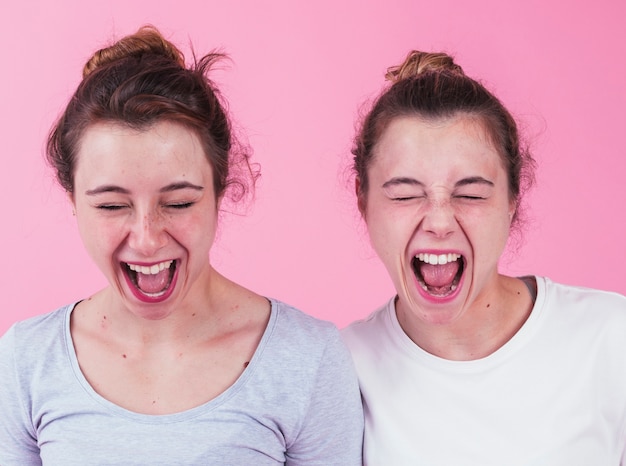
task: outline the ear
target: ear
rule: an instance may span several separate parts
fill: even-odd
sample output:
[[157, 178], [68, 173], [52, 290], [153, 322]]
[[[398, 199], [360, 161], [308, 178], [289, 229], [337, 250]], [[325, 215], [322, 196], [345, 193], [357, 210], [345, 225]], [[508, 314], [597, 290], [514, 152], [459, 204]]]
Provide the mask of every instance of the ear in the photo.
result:
[[71, 206], [73, 216], [76, 216], [76, 207], [74, 195], [73, 193], [68, 191], [66, 194], [68, 198], [68, 200]]
[[515, 201], [511, 201], [509, 205], [509, 221], [511, 224], [516, 213], [517, 208], [516, 203]]
[[216, 211], [219, 212], [220, 212], [221, 206], [225, 196], [225, 195], [224, 191], [216, 200]]
[[364, 193], [362, 192], [360, 178], [357, 176], [355, 179], [355, 193], [357, 198], [357, 202], [358, 208], [362, 216], [365, 217], [365, 210], [366, 204], [364, 198]]

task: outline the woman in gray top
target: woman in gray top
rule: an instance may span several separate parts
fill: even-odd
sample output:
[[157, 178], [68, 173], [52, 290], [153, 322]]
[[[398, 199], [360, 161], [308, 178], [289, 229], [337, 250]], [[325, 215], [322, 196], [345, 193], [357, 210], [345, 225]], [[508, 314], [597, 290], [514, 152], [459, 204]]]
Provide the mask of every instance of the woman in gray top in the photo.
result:
[[180, 51], [150, 26], [95, 53], [84, 68], [82, 81], [50, 135], [47, 156], [70, 200], [85, 247], [110, 284], [105, 289], [54, 312], [16, 324], [0, 339], [0, 462], [3, 466], [116, 464], [357, 465], [361, 462], [362, 416], [358, 388], [351, 360], [333, 325], [312, 318], [280, 302], [262, 297], [225, 278], [211, 266], [209, 255], [216, 231], [219, 206], [225, 196], [240, 200], [254, 176], [245, 153], [235, 148], [230, 122], [217, 89], [206, 76], [219, 54], [208, 54], [188, 68]]

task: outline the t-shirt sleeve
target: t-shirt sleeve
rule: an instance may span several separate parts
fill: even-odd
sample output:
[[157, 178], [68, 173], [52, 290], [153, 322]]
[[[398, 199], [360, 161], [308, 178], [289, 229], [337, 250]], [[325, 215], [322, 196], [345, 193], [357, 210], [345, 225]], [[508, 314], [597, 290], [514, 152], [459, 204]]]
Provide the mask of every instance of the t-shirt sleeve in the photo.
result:
[[359, 388], [355, 370], [350, 354], [340, 338], [338, 331], [334, 329], [322, 355], [309, 405], [302, 428], [293, 444], [288, 446], [286, 466], [306, 465], [311, 466], [358, 466], [362, 465], [363, 414]]
[[12, 327], [5, 335], [0, 338], [0, 466], [33, 466], [42, 464], [40, 458], [34, 431], [25, 402], [25, 396], [18, 378], [18, 370], [16, 366], [15, 333], [15, 327]]

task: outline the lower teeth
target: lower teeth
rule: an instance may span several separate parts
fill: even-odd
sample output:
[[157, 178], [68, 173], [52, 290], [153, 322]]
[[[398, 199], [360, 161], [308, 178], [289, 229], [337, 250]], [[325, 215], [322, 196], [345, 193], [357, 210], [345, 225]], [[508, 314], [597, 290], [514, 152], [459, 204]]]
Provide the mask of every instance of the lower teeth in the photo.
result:
[[420, 285], [427, 293], [439, 296], [445, 296], [453, 292], [457, 289], [458, 285], [458, 284], [454, 283], [449, 286], [448, 290], [442, 293], [434, 293], [432, 289], [432, 288], [425, 284], [422, 280], [418, 280]]
[[153, 293], [145, 292], [139, 288], [138, 288], [143, 294], [147, 296], [152, 298], [156, 298], [162, 296], [164, 293], [165, 295], [166, 290], [160, 291], [162, 292]]

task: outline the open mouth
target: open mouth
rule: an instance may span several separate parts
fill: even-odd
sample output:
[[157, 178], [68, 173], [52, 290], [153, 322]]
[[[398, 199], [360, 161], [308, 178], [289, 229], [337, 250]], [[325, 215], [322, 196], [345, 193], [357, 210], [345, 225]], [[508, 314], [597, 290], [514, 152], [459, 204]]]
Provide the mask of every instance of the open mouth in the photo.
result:
[[412, 261], [412, 268], [419, 283], [423, 290], [434, 297], [446, 297], [450, 295], [457, 289], [465, 268], [465, 263], [463, 257], [459, 254], [454, 253], [442, 254], [436, 254], [420, 253], [415, 256]]
[[134, 286], [139, 292], [148, 297], [153, 298], [157, 298], [163, 296], [168, 290], [172, 282], [176, 268], [176, 262], [172, 260], [168, 260], [160, 263], [149, 266], [145, 266], [127, 263], [123, 263], [127, 275]]

